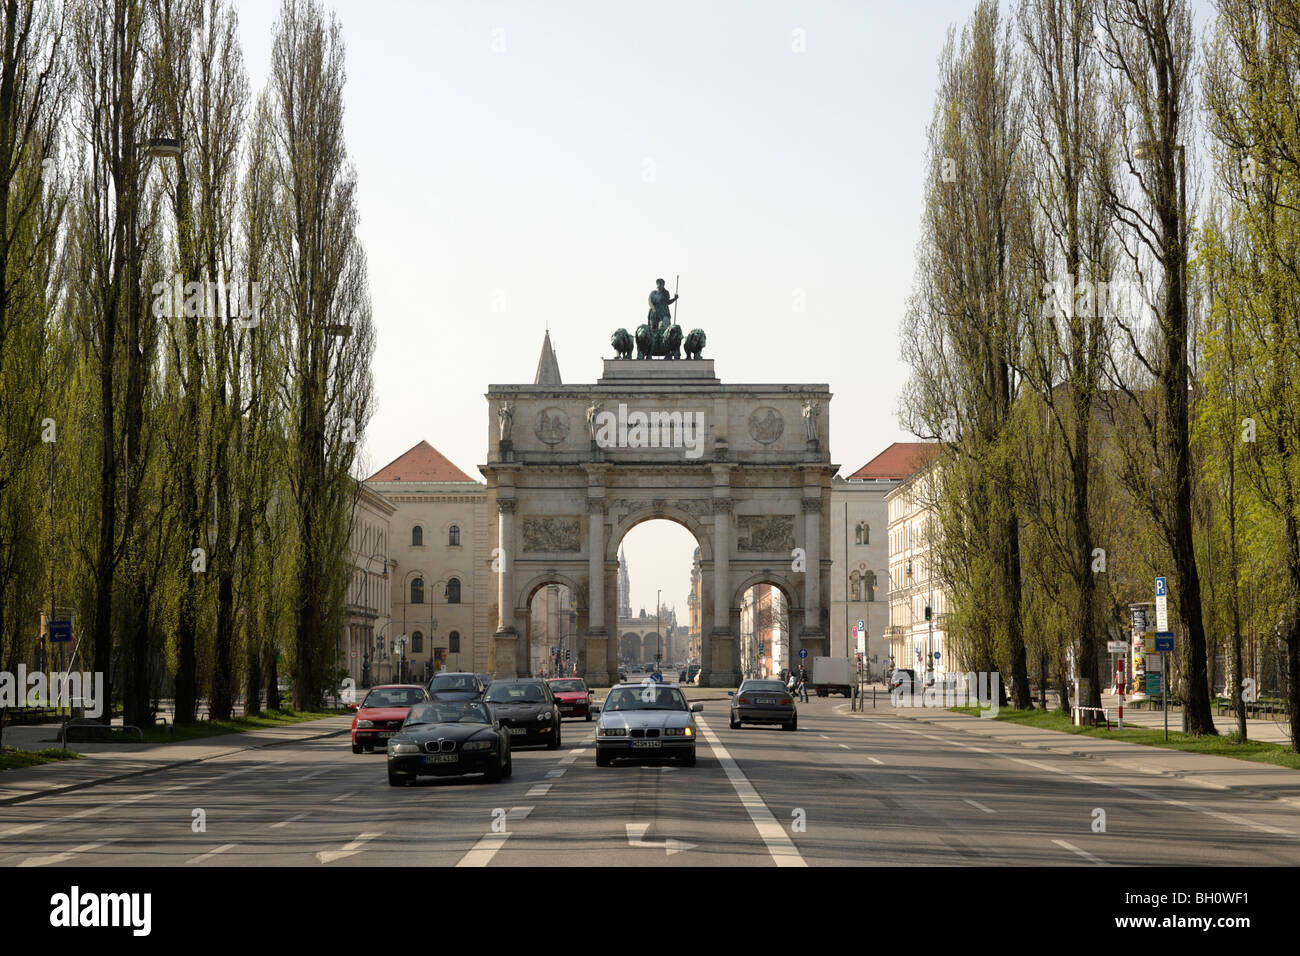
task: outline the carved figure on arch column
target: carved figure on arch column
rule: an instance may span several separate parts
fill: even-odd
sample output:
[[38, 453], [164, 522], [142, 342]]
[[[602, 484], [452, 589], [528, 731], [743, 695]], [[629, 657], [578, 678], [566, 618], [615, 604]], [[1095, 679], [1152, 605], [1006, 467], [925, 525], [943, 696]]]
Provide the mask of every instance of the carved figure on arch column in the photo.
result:
[[820, 412], [820, 405], [816, 400], [808, 399], [802, 404], [802, 411], [805, 428], [805, 436], [807, 441], [817, 441], [818, 435], [817, 418]]
[[499, 439], [503, 442], [509, 442], [511, 439], [511, 431], [513, 423], [513, 403], [507, 400], [500, 403], [497, 409], [497, 414], [499, 430]]

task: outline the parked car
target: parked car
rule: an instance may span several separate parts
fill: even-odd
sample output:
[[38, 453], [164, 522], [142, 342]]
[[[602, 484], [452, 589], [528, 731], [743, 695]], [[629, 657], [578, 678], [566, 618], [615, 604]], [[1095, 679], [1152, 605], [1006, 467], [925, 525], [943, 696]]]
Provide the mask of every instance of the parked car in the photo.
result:
[[388, 779], [390, 786], [401, 786], [424, 776], [443, 776], [482, 773], [488, 782], [494, 783], [512, 775], [512, 760], [509, 734], [503, 733], [488, 706], [480, 701], [438, 701], [412, 706], [399, 732], [387, 741], [387, 761]]
[[588, 721], [592, 721], [592, 694], [582, 678], [572, 677], [568, 678], [552, 678], [548, 683], [556, 699], [561, 717], [583, 717]]
[[465, 672], [440, 672], [432, 678], [428, 685], [429, 697], [434, 700], [467, 701], [480, 699], [487, 689], [476, 674]]
[[354, 754], [373, 751], [376, 745], [383, 746], [401, 727], [411, 707], [416, 704], [428, 702], [430, 698], [425, 687], [417, 684], [389, 684], [372, 687], [360, 705], [354, 705], [355, 712], [351, 730], [352, 750]]
[[793, 696], [779, 680], [751, 680], [742, 681], [737, 691], [730, 693], [730, 727], [738, 730], [744, 723], [755, 724], [779, 724], [789, 731], [797, 731], [797, 710]]
[[596, 738], [596, 766], [609, 766], [615, 759], [626, 758], [636, 759], [678, 757], [685, 766], [695, 766], [698, 731], [693, 714], [703, 711], [703, 703], [690, 704], [676, 684], [623, 684], [612, 688], [601, 706]]
[[550, 749], [558, 749], [561, 744], [561, 717], [555, 698], [546, 682], [539, 679], [496, 680], [483, 697], [483, 701], [491, 706], [491, 712], [506, 733], [512, 737], [512, 746], [544, 744]]

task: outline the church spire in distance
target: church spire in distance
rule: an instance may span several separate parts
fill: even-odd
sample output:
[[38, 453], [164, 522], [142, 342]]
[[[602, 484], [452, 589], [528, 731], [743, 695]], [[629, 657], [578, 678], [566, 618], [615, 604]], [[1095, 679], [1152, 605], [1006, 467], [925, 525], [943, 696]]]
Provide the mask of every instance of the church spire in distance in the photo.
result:
[[549, 328], [545, 333], [544, 339], [535, 377], [534, 385], [558, 385], [562, 384], [558, 363], [549, 336]]

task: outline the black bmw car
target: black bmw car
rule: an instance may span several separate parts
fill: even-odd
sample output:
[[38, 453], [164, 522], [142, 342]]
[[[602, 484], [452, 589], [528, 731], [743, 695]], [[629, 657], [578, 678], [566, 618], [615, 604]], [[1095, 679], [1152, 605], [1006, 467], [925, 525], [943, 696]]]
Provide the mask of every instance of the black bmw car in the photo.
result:
[[399, 732], [389, 739], [387, 745], [388, 782], [393, 786], [402, 786], [422, 776], [449, 776], [482, 773], [488, 782], [497, 782], [513, 773], [509, 734], [502, 732], [489, 707], [480, 702], [435, 701], [413, 706]]
[[544, 744], [550, 749], [558, 749], [561, 744], [561, 717], [555, 698], [546, 682], [539, 679], [495, 680], [482, 699], [490, 706], [493, 714], [510, 738], [513, 746]]

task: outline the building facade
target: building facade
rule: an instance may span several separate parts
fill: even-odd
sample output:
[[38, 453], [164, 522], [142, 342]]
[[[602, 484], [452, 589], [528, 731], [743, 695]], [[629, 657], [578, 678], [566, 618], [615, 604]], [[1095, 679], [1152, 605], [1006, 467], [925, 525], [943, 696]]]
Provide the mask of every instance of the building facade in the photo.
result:
[[888, 635], [894, 666], [913, 669], [927, 682], [959, 668], [944, 627], [949, 598], [937, 576], [931, 558], [935, 537], [939, 532], [938, 517], [934, 505], [939, 474], [935, 460], [887, 493], [889, 549], [889, 622]]

